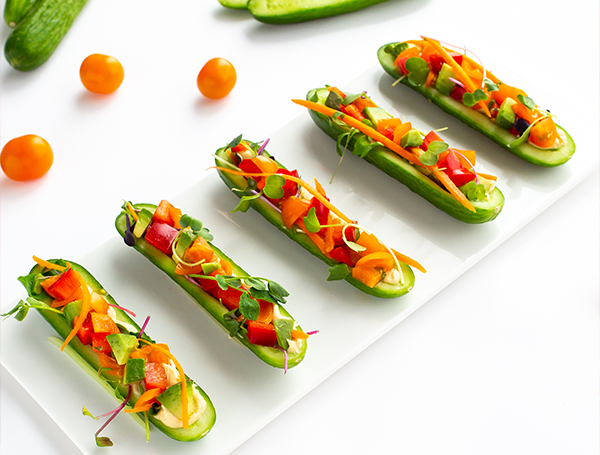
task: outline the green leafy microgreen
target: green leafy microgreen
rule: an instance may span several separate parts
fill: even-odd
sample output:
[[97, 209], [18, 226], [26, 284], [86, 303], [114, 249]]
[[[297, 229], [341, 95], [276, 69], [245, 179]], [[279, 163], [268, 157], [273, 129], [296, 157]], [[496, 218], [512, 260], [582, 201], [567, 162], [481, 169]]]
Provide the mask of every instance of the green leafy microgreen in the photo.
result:
[[293, 328], [294, 323], [292, 319], [284, 318], [279, 319], [275, 319], [273, 322], [275, 328], [278, 344], [286, 351], [289, 347], [288, 340], [292, 339], [291, 335]]
[[391, 43], [387, 45], [384, 49], [384, 53], [385, 52], [389, 54], [395, 59], [401, 52], [405, 50], [409, 47], [408, 43], [403, 42], [401, 43]]
[[267, 285], [262, 280], [251, 277], [243, 280], [246, 285], [262, 291], [267, 289]]
[[223, 322], [225, 327], [228, 331], [230, 336], [233, 337], [238, 333], [241, 326], [241, 321], [238, 321], [238, 314], [237, 316], [238, 309], [233, 309], [223, 315]]
[[252, 287], [248, 290], [248, 291], [253, 298], [258, 299], [265, 300], [272, 303], [277, 303], [277, 299], [272, 296], [271, 293], [266, 290], [258, 290]]
[[257, 188], [257, 181], [252, 178], [248, 178], [247, 181], [247, 189], [252, 190], [256, 190]]
[[[346, 150], [349, 143], [352, 138], [359, 130], [352, 128], [350, 130], [338, 136], [336, 143], [336, 151], [340, 157], [340, 159], [332, 176], [329, 183], [331, 184], [340, 167]], [[344, 142], [343, 149], [342, 148], [342, 142]]]
[[316, 211], [315, 207], [311, 207], [307, 215], [303, 219], [304, 224], [307, 230], [312, 233], [316, 233], [320, 231], [322, 227], [316, 215]]
[[484, 101], [488, 99], [486, 93], [481, 89], [476, 89], [473, 93], [465, 92], [462, 99], [463, 104], [468, 107], [472, 107], [480, 101]]
[[268, 289], [271, 295], [273, 295], [279, 302], [284, 303], [286, 302], [285, 297], [288, 297], [290, 295], [288, 291], [282, 286], [278, 283], [274, 281], [269, 281], [268, 284]]
[[278, 199], [284, 196], [284, 192], [283, 187], [286, 181], [282, 175], [278, 174], [274, 174], [268, 176], [265, 181], [265, 186], [263, 190], [264, 194], [268, 197], [272, 199]]
[[343, 99], [342, 103], [345, 107], [346, 106], [350, 104], [361, 97], [362, 96], [367, 94], [364, 91], [358, 94], [348, 95]]
[[405, 63], [405, 69], [409, 72], [408, 81], [411, 85], [415, 86], [419, 86], [423, 85], [426, 81], [427, 77], [429, 73], [429, 68], [427, 62], [423, 59], [419, 57], [410, 57]]
[[227, 143], [226, 149], [235, 147], [240, 144], [240, 143], [242, 139], [242, 134], [241, 134], [234, 139], [228, 144]]
[[331, 281], [342, 280], [349, 276], [351, 273], [350, 269], [348, 265], [344, 263], [340, 263], [329, 267], [328, 272], [329, 270], [329, 275], [326, 281]]
[[202, 228], [200, 231], [196, 232], [199, 236], [203, 238], [207, 241], [209, 242], [213, 240], [214, 238], [212, 234], [210, 234], [209, 230], [206, 228]]
[[331, 118], [338, 126], [346, 126], [346, 124], [347, 123], [343, 122], [343, 118], [345, 118], [345, 114], [341, 112], [338, 111], [333, 114]]
[[420, 155], [419, 160], [423, 165], [428, 166], [432, 166], [436, 164], [438, 160], [438, 155], [434, 153], [429, 151], [425, 151]]
[[325, 102], [326, 106], [336, 110], [339, 111], [342, 103], [342, 98], [339, 94], [332, 90], [331, 90]]
[[309, 101], [313, 102], [317, 102], [319, 101], [319, 97], [317, 91], [313, 92], [309, 100]]
[[223, 275], [216, 275], [216, 278], [215, 276], [218, 286], [223, 290], [227, 290], [227, 289], [229, 286], [227, 282], [226, 277]]
[[458, 188], [463, 192], [470, 201], [482, 201], [486, 199], [486, 193], [485, 186], [480, 183], [478, 184], [473, 180]]
[[53, 308], [38, 300], [31, 297], [27, 297], [26, 301], [22, 300], [19, 301], [16, 306], [6, 313], [0, 314], [0, 316], [6, 319], [14, 314], [14, 318], [18, 321], [22, 321], [27, 315], [30, 309], [33, 308], [40, 310], [50, 311], [55, 313], [62, 314], [61, 310]]
[[375, 147], [380, 144], [374, 141], [366, 135], [359, 135], [355, 142], [353, 146], [353, 152], [352, 150], [353, 155], [363, 158]]
[[183, 214], [185, 215], [182, 215], [179, 222], [182, 228], [191, 227], [192, 231], [196, 232], [200, 231], [203, 227], [203, 222], [187, 214]]
[[419, 158], [422, 164], [426, 166], [432, 166], [437, 163], [439, 154], [443, 153], [447, 150], [449, 146], [445, 143], [441, 141], [433, 141], [428, 144], [428, 148]]
[[109, 437], [104, 437], [106, 436], [100, 437], [101, 436], [97, 436], [95, 437], [96, 441], [96, 445], [99, 447], [109, 447], [113, 446], [113, 442], [111, 441]]
[[91, 419], [98, 420], [98, 417], [96, 417], [88, 411], [86, 407], [84, 406], [82, 410], [82, 414], [85, 416], [86, 416], [93, 418]]
[[249, 195], [245, 195], [240, 198], [240, 203], [239, 201], [238, 205], [230, 212], [233, 213], [237, 211], [245, 212], [249, 209], [251, 205], [251, 201], [256, 199], [260, 197], [262, 193], [256, 193], [258, 194]]
[[518, 101], [519, 101], [529, 109], [534, 109], [535, 107], [535, 102], [530, 98], [521, 94], [520, 93], [517, 97]]
[[486, 78], [484, 81], [485, 86], [488, 91], [489, 92], [499, 91], [499, 84], [496, 84], [494, 83], [490, 80]]
[[371, 128], [375, 128], [373, 124], [370, 119], [366, 118], [365, 118], [360, 121]]
[[257, 320], [260, 310], [260, 306], [257, 300], [251, 298], [248, 292], [241, 293], [239, 304], [239, 309], [241, 313], [246, 319], [251, 320]]

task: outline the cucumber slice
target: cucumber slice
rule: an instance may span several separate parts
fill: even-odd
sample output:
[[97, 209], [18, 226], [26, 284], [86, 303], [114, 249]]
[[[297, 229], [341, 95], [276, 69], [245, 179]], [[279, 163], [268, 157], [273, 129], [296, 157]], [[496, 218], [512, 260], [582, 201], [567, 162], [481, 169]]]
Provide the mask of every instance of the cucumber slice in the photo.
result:
[[[101, 367], [97, 355], [92, 349], [90, 345], [83, 345], [75, 336], [65, 350], [72, 358], [76, 359], [77, 363], [83, 366], [83, 362], [87, 365], [84, 369], [106, 389], [118, 397], [123, 397], [127, 395], [127, 389], [114, 381], [114, 377], [105, 373], [97, 374]], [[209, 397], [199, 386], [195, 385], [205, 400], [207, 405], [205, 412], [199, 420], [190, 425], [188, 429], [168, 427], [151, 415], [149, 415], [150, 421], [168, 436], [178, 441], [192, 441], [204, 437], [212, 428], [216, 419], [216, 413], [213, 405]], [[38, 310], [40, 314], [55, 330], [64, 340], [71, 331], [71, 326], [64, 315], [48, 311]], [[69, 261], [72, 268], [79, 273], [90, 289], [103, 295], [111, 305], [118, 305], [111, 295], [107, 293], [99, 282], [83, 267], [76, 263]], [[119, 320], [126, 322], [140, 331], [139, 325], [123, 311], [118, 308], [114, 308]], [[29, 295], [49, 306], [54, 299], [43, 291], [39, 294], [33, 294], [28, 290]], [[43, 268], [36, 264], [29, 273], [41, 273]], [[132, 407], [139, 396], [130, 398], [129, 405]], [[132, 414], [135, 419], [140, 421], [140, 416]], [[48, 261], [56, 263], [57, 259]]]
[[[224, 316], [229, 310], [218, 300], [207, 293], [199, 286], [192, 283], [184, 276], [175, 273], [176, 264], [170, 257], [148, 243], [143, 239], [136, 239], [134, 248], [164, 272], [188, 293], [196, 303], [209, 313], [212, 318], [221, 325], [224, 330], [229, 333], [225, 323]], [[283, 352], [278, 349], [257, 345], [250, 343], [244, 330], [240, 330], [234, 338], [249, 349], [264, 362], [276, 368], [285, 368], [285, 357]], [[297, 353], [287, 353], [288, 361], [288, 368], [298, 365], [304, 358], [308, 344], [304, 341]], [[249, 275], [218, 248], [211, 243], [212, 248], [217, 256], [231, 262], [234, 276]], [[114, 223], [120, 235], [124, 236], [127, 228], [125, 212], [121, 212]], [[135, 204], [134, 208], [138, 209], [147, 208], [152, 210], [156, 209], [156, 205], [146, 204]], [[279, 306], [280, 313], [287, 317], [293, 318], [283, 307]]]
[[219, 0], [219, 2], [222, 6], [233, 9], [247, 9], [247, 6], [248, 0]]
[[[423, 174], [405, 160], [384, 146], [379, 146], [372, 149], [363, 159], [377, 167], [395, 179], [406, 185], [412, 191], [418, 194], [440, 209], [457, 219], [466, 223], [477, 224], [488, 222], [496, 218], [502, 210], [504, 203], [504, 197], [500, 190], [495, 187], [490, 193], [490, 199], [486, 201], [470, 201], [477, 212], [472, 212], [466, 208], [448, 192]], [[346, 133], [351, 128], [338, 125], [329, 117], [309, 109], [310, 116], [319, 128], [335, 140], [342, 134]], [[353, 135], [347, 146], [348, 150], [353, 150], [356, 143], [360, 138], [365, 136], [362, 132]], [[321, 89], [313, 89], [307, 93], [307, 100], [315, 99]]]
[[289, 0], [285, 1], [259, 0], [249, 0], [247, 6], [252, 15], [258, 20], [267, 23], [276, 24], [295, 23], [313, 20], [342, 14], [362, 9], [372, 5], [388, 1], [386, 0]]
[[[509, 147], [517, 138], [508, 131], [497, 125], [485, 115], [468, 107], [448, 96], [443, 95], [433, 87], [419, 86], [412, 86], [405, 77], [401, 82], [422, 95], [446, 112], [462, 121], [474, 129], [485, 135], [510, 152], [526, 161], [539, 166], [552, 167], [564, 164], [571, 158], [575, 151], [575, 144], [568, 132], [558, 125], [557, 127], [565, 142], [559, 149], [548, 150], [540, 149], [527, 142], [515, 147]], [[385, 71], [397, 80], [401, 76], [400, 71], [394, 66], [394, 57], [387, 52], [388, 46], [399, 43], [389, 43], [378, 48], [377, 55], [379, 62]]]
[[[339, 263], [324, 255], [321, 251], [304, 232], [299, 232], [295, 229], [287, 229], [283, 221], [281, 214], [272, 208], [268, 203], [259, 198], [251, 200], [250, 205], [268, 221], [312, 254], [331, 266]], [[386, 298], [392, 298], [399, 297], [408, 293], [414, 286], [415, 276], [410, 266], [400, 262], [404, 279], [404, 284], [393, 285], [382, 282], [378, 283], [375, 287], [370, 288], [350, 275], [344, 279], [360, 290], [366, 293], [377, 297]], [[219, 171], [219, 175], [226, 185], [231, 189], [245, 189], [247, 186], [246, 180], [242, 177], [229, 174]], [[216, 151], [216, 165], [222, 165], [222, 160], [231, 161], [224, 147]], [[251, 191], [247, 190], [245, 192], [239, 191], [233, 191], [239, 197], [252, 195]], [[267, 152], [263, 151], [264, 156], [270, 156]], [[281, 163], [277, 163], [280, 167], [284, 167]]]

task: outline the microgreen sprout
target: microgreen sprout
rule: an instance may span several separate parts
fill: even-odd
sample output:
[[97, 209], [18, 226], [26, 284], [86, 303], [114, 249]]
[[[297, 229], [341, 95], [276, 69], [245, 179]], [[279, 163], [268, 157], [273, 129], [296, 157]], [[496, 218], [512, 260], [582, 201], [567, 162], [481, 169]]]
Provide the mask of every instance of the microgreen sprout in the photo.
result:
[[437, 141], [433, 141], [428, 144], [427, 151], [423, 152], [419, 158], [422, 164], [426, 166], [432, 166], [436, 164], [438, 160], [440, 154], [446, 151], [449, 146], [445, 142]]
[[419, 57], [412, 57], [405, 61], [405, 68], [409, 73], [408, 78], [408, 82], [412, 85], [416, 86], [420, 86], [424, 84], [430, 71], [427, 62], [423, 59]]
[[398, 84], [404, 79], [407, 77], [407, 74], [403, 74], [403, 75], [394, 81], [391, 86], [394, 87]]
[[508, 145], [509, 148], [517, 147], [526, 142], [532, 129], [536, 124], [545, 119], [551, 117], [555, 117], [554, 113], [549, 115], [545, 116], [544, 116], [537, 119], [532, 122], [522, 134], [518, 139], [509, 144]]
[[535, 107], [535, 102], [530, 98], [521, 94], [518, 94], [517, 97], [518, 101], [519, 101], [529, 109], [534, 109]]
[[468, 107], [472, 107], [480, 101], [486, 101], [488, 98], [484, 91], [481, 89], [476, 89], [473, 93], [465, 92], [462, 99], [463, 104]]
[[22, 321], [27, 315], [30, 309], [34, 308], [35, 309], [48, 311], [57, 313], [62, 314], [62, 311], [60, 309], [52, 308], [43, 302], [38, 300], [31, 297], [29, 297], [25, 300], [20, 300], [15, 307], [8, 312], [1, 314], [0, 316], [6, 319], [14, 314], [14, 318], [18, 321]]

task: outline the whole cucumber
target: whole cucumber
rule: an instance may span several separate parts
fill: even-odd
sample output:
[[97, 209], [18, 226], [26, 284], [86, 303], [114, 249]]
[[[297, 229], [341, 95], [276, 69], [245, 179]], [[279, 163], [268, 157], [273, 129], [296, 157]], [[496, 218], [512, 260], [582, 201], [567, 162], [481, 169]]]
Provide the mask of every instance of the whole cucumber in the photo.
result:
[[236, 9], [247, 9], [247, 6], [248, 0], [218, 0], [221, 5], [227, 8]]
[[6, 59], [12, 67], [20, 71], [29, 71], [38, 67], [48, 60], [70, 28], [73, 22], [88, 0], [40, 0], [35, 7], [13, 31], [7, 39], [4, 50]]
[[5, 21], [10, 28], [15, 28], [33, 8], [38, 0], [7, 0], [5, 5], [4, 12], [4, 17]]

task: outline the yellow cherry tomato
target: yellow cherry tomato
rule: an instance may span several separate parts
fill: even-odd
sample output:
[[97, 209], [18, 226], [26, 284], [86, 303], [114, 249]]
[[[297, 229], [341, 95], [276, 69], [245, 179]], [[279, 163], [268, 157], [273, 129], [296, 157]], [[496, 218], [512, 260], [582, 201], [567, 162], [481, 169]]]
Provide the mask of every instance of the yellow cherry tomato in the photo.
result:
[[206, 63], [198, 74], [197, 81], [197, 85], [201, 93], [208, 98], [215, 99], [219, 99], [224, 97], [230, 93], [236, 83], [237, 77], [234, 66], [228, 61], [222, 58], [213, 58]]
[[117, 90], [121, 84], [124, 78], [124, 70], [122, 65], [116, 58], [101, 54], [92, 54], [83, 61], [80, 70], [80, 77], [85, 88], [94, 93], [103, 94], [110, 94]]
[[38, 178], [46, 174], [51, 167], [53, 162], [53, 153], [51, 147], [45, 139], [35, 135], [25, 135], [11, 140], [4, 146], [0, 154], [0, 164], [3, 171], [10, 179], [18, 181], [24, 181]]

